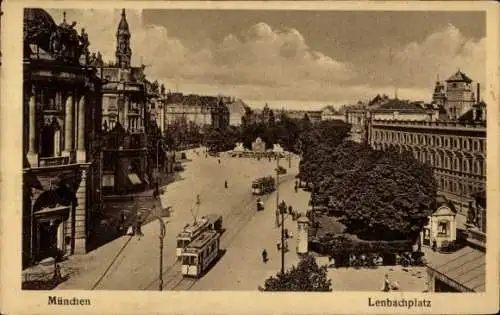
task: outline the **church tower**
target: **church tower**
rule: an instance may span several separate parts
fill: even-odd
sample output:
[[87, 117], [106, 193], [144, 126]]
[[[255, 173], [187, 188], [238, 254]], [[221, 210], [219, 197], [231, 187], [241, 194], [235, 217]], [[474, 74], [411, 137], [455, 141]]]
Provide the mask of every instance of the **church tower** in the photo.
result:
[[122, 9], [121, 19], [119, 23], [116, 35], [117, 40], [116, 53], [115, 53], [117, 65], [121, 68], [129, 68], [131, 64], [131, 56], [132, 54], [130, 46], [130, 39], [131, 35], [129, 29], [128, 23], [126, 19], [125, 9]]
[[439, 81], [439, 77], [437, 77], [436, 85], [435, 86], [432, 99], [434, 104], [440, 107], [444, 107], [446, 100], [445, 88], [444, 84]]
[[453, 120], [458, 118], [471, 109], [475, 101], [473, 89], [471, 85], [472, 81], [469, 77], [459, 70], [446, 81], [446, 110], [449, 116], [449, 118]]

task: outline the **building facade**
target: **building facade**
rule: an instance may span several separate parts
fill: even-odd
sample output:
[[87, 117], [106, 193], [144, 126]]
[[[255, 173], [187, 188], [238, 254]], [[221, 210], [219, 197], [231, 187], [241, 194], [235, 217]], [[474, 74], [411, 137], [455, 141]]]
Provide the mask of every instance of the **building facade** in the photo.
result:
[[416, 159], [423, 163], [428, 163], [433, 167], [439, 193], [444, 195], [454, 203], [460, 214], [466, 215], [469, 202], [473, 201], [473, 194], [486, 188], [486, 123], [479, 121], [466, 123], [439, 121], [434, 122], [422, 121], [418, 122], [402, 121], [391, 121], [373, 120], [370, 124], [370, 133], [368, 137], [368, 142], [373, 148], [382, 150], [393, 147], [401, 151], [410, 151]]
[[230, 99], [226, 97], [204, 96], [196, 95], [192, 94], [184, 95], [181, 93], [168, 93], [166, 98], [165, 113], [165, 117], [164, 121], [166, 126], [178, 124], [184, 124], [188, 125], [193, 124], [201, 128], [209, 126], [215, 128], [227, 128], [229, 125], [230, 114], [226, 104], [230, 103]]
[[335, 120], [346, 121], [346, 115], [340, 112], [332, 110], [329, 108], [325, 108], [321, 113], [321, 120], [324, 121], [331, 120]]
[[226, 105], [229, 111], [229, 125], [232, 126], [237, 126], [235, 127], [241, 126], [243, 122], [243, 117], [245, 116], [248, 107], [242, 100], [238, 99], [231, 102], [230, 102]]
[[[459, 70], [446, 81], [446, 92], [445, 109], [449, 116], [449, 120], [456, 120], [470, 110], [471, 110], [476, 101], [472, 80], [466, 75]], [[479, 84], [477, 84], [478, 100], [479, 98]]]
[[116, 62], [103, 63], [98, 57], [96, 63], [99, 74], [104, 83], [102, 89], [102, 118], [103, 146], [102, 191], [106, 194], [121, 194], [142, 189], [148, 184], [149, 180], [147, 173], [147, 139], [145, 129], [147, 109], [147, 98], [146, 81], [144, 73], [144, 66], [134, 67], [130, 64], [132, 52], [130, 45], [130, 39], [131, 35], [126, 17], [125, 9], [123, 10], [116, 34]]
[[457, 240], [457, 228], [456, 211], [454, 205], [441, 196], [436, 197], [436, 210], [428, 217], [428, 223], [424, 226], [423, 230], [420, 234], [421, 245], [438, 250], [443, 246]]
[[375, 149], [383, 150], [392, 147], [402, 151], [410, 151], [417, 160], [430, 164], [433, 168], [438, 187], [438, 192], [453, 202], [460, 215], [467, 215], [469, 203], [474, 201], [473, 195], [486, 188], [486, 106], [479, 98], [472, 104], [470, 98], [475, 95], [471, 90], [472, 80], [459, 71], [446, 81], [446, 86], [438, 81], [434, 90], [432, 104], [421, 104], [413, 102], [394, 100], [378, 96], [368, 104], [359, 104], [346, 110], [347, 122], [352, 125], [351, 136], [352, 140], [360, 142], [365, 141]]
[[95, 67], [91, 65], [88, 49], [89, 41], [83, 28], [79, 35], [74, 27], [76, 23], [68, 25], [65, 12], [63, 22], [57, 25], [46, 11], [39, 9], [24, 9], [23, 109], [24, 115], [23, 160], [23, 266], [49, 257], [86, 252], [92, 216], [100, 207], [100, 158], [101, 82]]

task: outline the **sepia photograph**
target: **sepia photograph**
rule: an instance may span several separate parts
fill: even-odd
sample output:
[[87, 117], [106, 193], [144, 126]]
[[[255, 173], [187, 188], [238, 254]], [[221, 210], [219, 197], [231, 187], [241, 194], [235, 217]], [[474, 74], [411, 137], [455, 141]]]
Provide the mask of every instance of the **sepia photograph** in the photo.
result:
[[[484, 295], [493, 284], [498, 300], [498, 269], [488, 281], [489, 256], [498, 258], [497, 234], [487, 241], [487, 233], [498, 216], [487, 212], [487, 199], [499, 196], [489, 188], [492, 175], [497, 186], [498, 172], [487, 175], [487, 154], [493, 154], [490, 124], [496, 125], [498, 82], [490, 81], [499, 61], [488, 61], [488, 42], [498, 48], [498, 38], [487, 38], [492, 19], [486, 9], [444, 9], [396, 10], [379, 6], [373, 9], [315, 6], [223, 6], [183, 7], [170, 3], [157, 6], [115, 1], [104, 5], [42, 3], [18, 5], [18, 53], [19, 73], [17, 109], [19, 124], [4, 130], [18, 135], [10, 167], [19, 178], [18, 201], [9, 201], [21, 227], [8, 237], [19, 239], [19, 254], [11, 262], [21, 273], [14, 276], [22, 293], [44, 293], [38, 303], [54, 308], [77, 306], [83, 311], [95, 303], [88, 291], [102, 291], [105, 295], [150, 291], [189, 292], [249, 292], [254, 294], [319, 292], [332, 298], [340, 293], [364, 294], [363, 310], [430, 312], [433, 297], [455, 293], [448, 301]], [[10, 92], [2, 81], [2, 99]], [[2, 65], [9, 64], [2, 47]], [[2, 105], [3, 121], [9, 119]], [[3, 175], [2, 186], [10, 185]]]

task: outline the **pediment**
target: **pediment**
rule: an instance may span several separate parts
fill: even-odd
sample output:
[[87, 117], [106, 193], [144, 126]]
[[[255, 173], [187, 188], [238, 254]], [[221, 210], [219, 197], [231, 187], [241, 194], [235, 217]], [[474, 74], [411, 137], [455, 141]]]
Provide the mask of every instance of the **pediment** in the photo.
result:
[[440, 206], [433, 214], [433, 216], [454, 216], [455, 214], [450, 207], [444, 206]]

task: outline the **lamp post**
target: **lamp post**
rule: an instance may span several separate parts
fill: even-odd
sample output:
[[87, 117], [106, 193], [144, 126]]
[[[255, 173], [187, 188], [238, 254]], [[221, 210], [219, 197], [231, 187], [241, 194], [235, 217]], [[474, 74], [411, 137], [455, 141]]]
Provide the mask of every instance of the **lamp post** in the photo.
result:
[[155, 208], [154, 204], [152, 209], [143, 208], [140, 210], [144, 210], [148, 212], [153, 218], [157, 219], [160, 224], [160, 229], [159, 238], [160, 242], [159, 247], [160, 251], [159, 262], [159, 286], [158, 290], [162, 292], [163, 286], [163, 256], [164, 240], [166, 232], [166, 228], [165, 223], [161, 217], [154, 213]]

